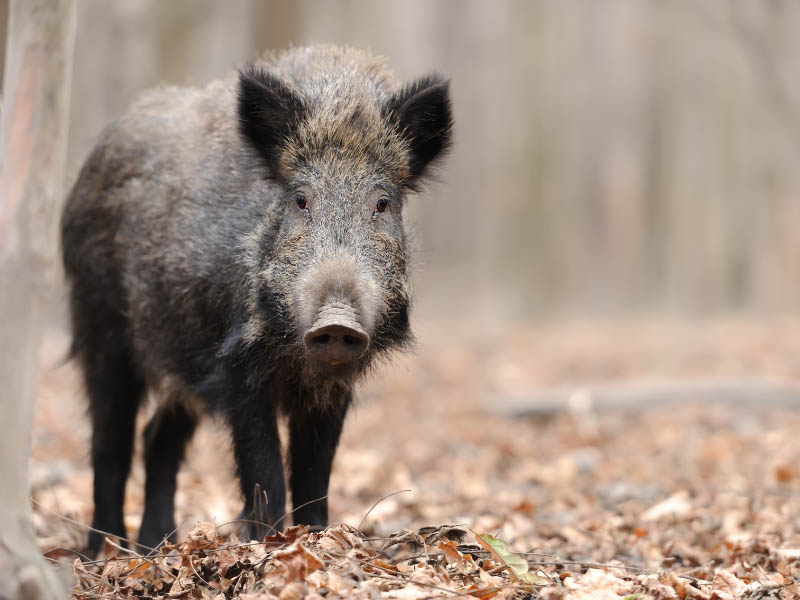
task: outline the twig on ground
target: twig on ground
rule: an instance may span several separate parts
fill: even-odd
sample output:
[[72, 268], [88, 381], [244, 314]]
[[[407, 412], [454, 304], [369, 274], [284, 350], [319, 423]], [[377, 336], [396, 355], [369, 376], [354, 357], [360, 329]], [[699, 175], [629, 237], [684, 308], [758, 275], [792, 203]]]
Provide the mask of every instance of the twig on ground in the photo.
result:
[[50, 552], [59, 551], [68, 552], [76, 555], [82, 559], [83, 564], [87, 563], [83, 561], [91, 562], [93, 560], [77, 550], [64, 547], [60, 546], [56, 546], [44, 552], [43, 555], [45, 559], [55, 562], [58, 562], [58, 560], [47, 556]]
[[361, 530], [364, 523], [370, 514], [380, 503], [389, 498], [393, 496], [401, 493], [412, 492], [411, 488], [395, 491], [390, 493], [377, 500], [370, 508], [364, 516], [356, 529]]
[[194, 573], [198, 578], [201, 581], [208, 587], [215, 590], [218, 590], [218, 588], [211, 584], [200, 575], [196, 569], [191, 558], [188, 561], [191, 568]]
[[[100, 533], [107, 537], [115, 537], [132, 545], [136, 544], [133, 540], [104, 531], [100, 530], [76, 520], [51, 510], [44, 506], [39, 502], [32, 498], [32, 503], [42, 510], [67, 522], [75, 524], [89, 531]], [[155, 549], [139, 544], [138, 546], [155, 553]]]

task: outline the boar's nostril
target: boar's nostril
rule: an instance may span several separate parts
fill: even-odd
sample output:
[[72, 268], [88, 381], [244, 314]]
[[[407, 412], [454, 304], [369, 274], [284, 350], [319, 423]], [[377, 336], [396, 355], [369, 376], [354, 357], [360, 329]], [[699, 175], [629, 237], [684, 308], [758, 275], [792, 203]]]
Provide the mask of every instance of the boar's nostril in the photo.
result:
[[369, 336], [364, 332], [349, 326], [336, 323], [310, 329], [304, 336], [304, 342], [309, 353], [313, 359], [327, 366], [339, 366], [355, 362], [364, 354], [369, 343]]

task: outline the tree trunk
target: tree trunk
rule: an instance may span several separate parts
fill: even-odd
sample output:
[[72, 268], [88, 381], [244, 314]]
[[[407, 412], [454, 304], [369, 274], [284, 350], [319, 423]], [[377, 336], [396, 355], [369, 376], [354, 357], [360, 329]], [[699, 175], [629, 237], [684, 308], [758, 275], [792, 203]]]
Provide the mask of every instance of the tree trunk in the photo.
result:
[[0, 412], [3, 416], [0, 448], [0, 598], [44, 599], [64, 597], [66, 592], [41, 556], [34, 542], [30, 518], [28, 468], [37, 384], [39, 353], [57, 246], [56, 227], [63, 184], [66, 149], [68, 106], [75, 24], [73, 0], [11, 0], [5, 69], [0, 178], [0, 335]]

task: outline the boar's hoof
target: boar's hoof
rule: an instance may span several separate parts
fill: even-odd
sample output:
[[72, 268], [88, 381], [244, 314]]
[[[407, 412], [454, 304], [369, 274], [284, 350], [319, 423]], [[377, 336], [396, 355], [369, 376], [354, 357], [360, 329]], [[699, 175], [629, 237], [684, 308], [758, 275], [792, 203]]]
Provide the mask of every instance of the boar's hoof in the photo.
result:
[[333, 323], [310, 329], [304, 336], [304, 342], [312, 358], [327, 367], [337, 367], [351, 364], [360, 359], [366, 350], [369, 342], [369, 336], [359, 328], [341, 324]]

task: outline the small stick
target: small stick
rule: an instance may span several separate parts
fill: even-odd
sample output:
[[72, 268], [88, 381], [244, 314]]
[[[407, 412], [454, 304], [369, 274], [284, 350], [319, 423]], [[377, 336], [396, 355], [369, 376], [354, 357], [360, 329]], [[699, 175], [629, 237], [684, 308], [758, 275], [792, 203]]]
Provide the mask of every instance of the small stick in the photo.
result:
[[357, 528], [360, 532], [361, 528], [371, 512], [382, 502], [387, 499], [395, 495], [402, 493], [414, 491], [410, 489], [405, 489], [392, 492], [384, 496], [376, 501], [370, 508], [364, 516], [359, 524]]
[[[105, 531], [94, 528], [81, 522], [55, 512], [45, 507], [35, 499], [31, 499], [34, 504], [42, 510], [63, 520], [72, 523], [88, 530], [96, 532], [107, 536], [116, 537], [133, 545], [136, 543], [134, 541], [124, 537], [115, 535]], [[155, 549], [139, 544], [140, 547], [155, 553]]]

